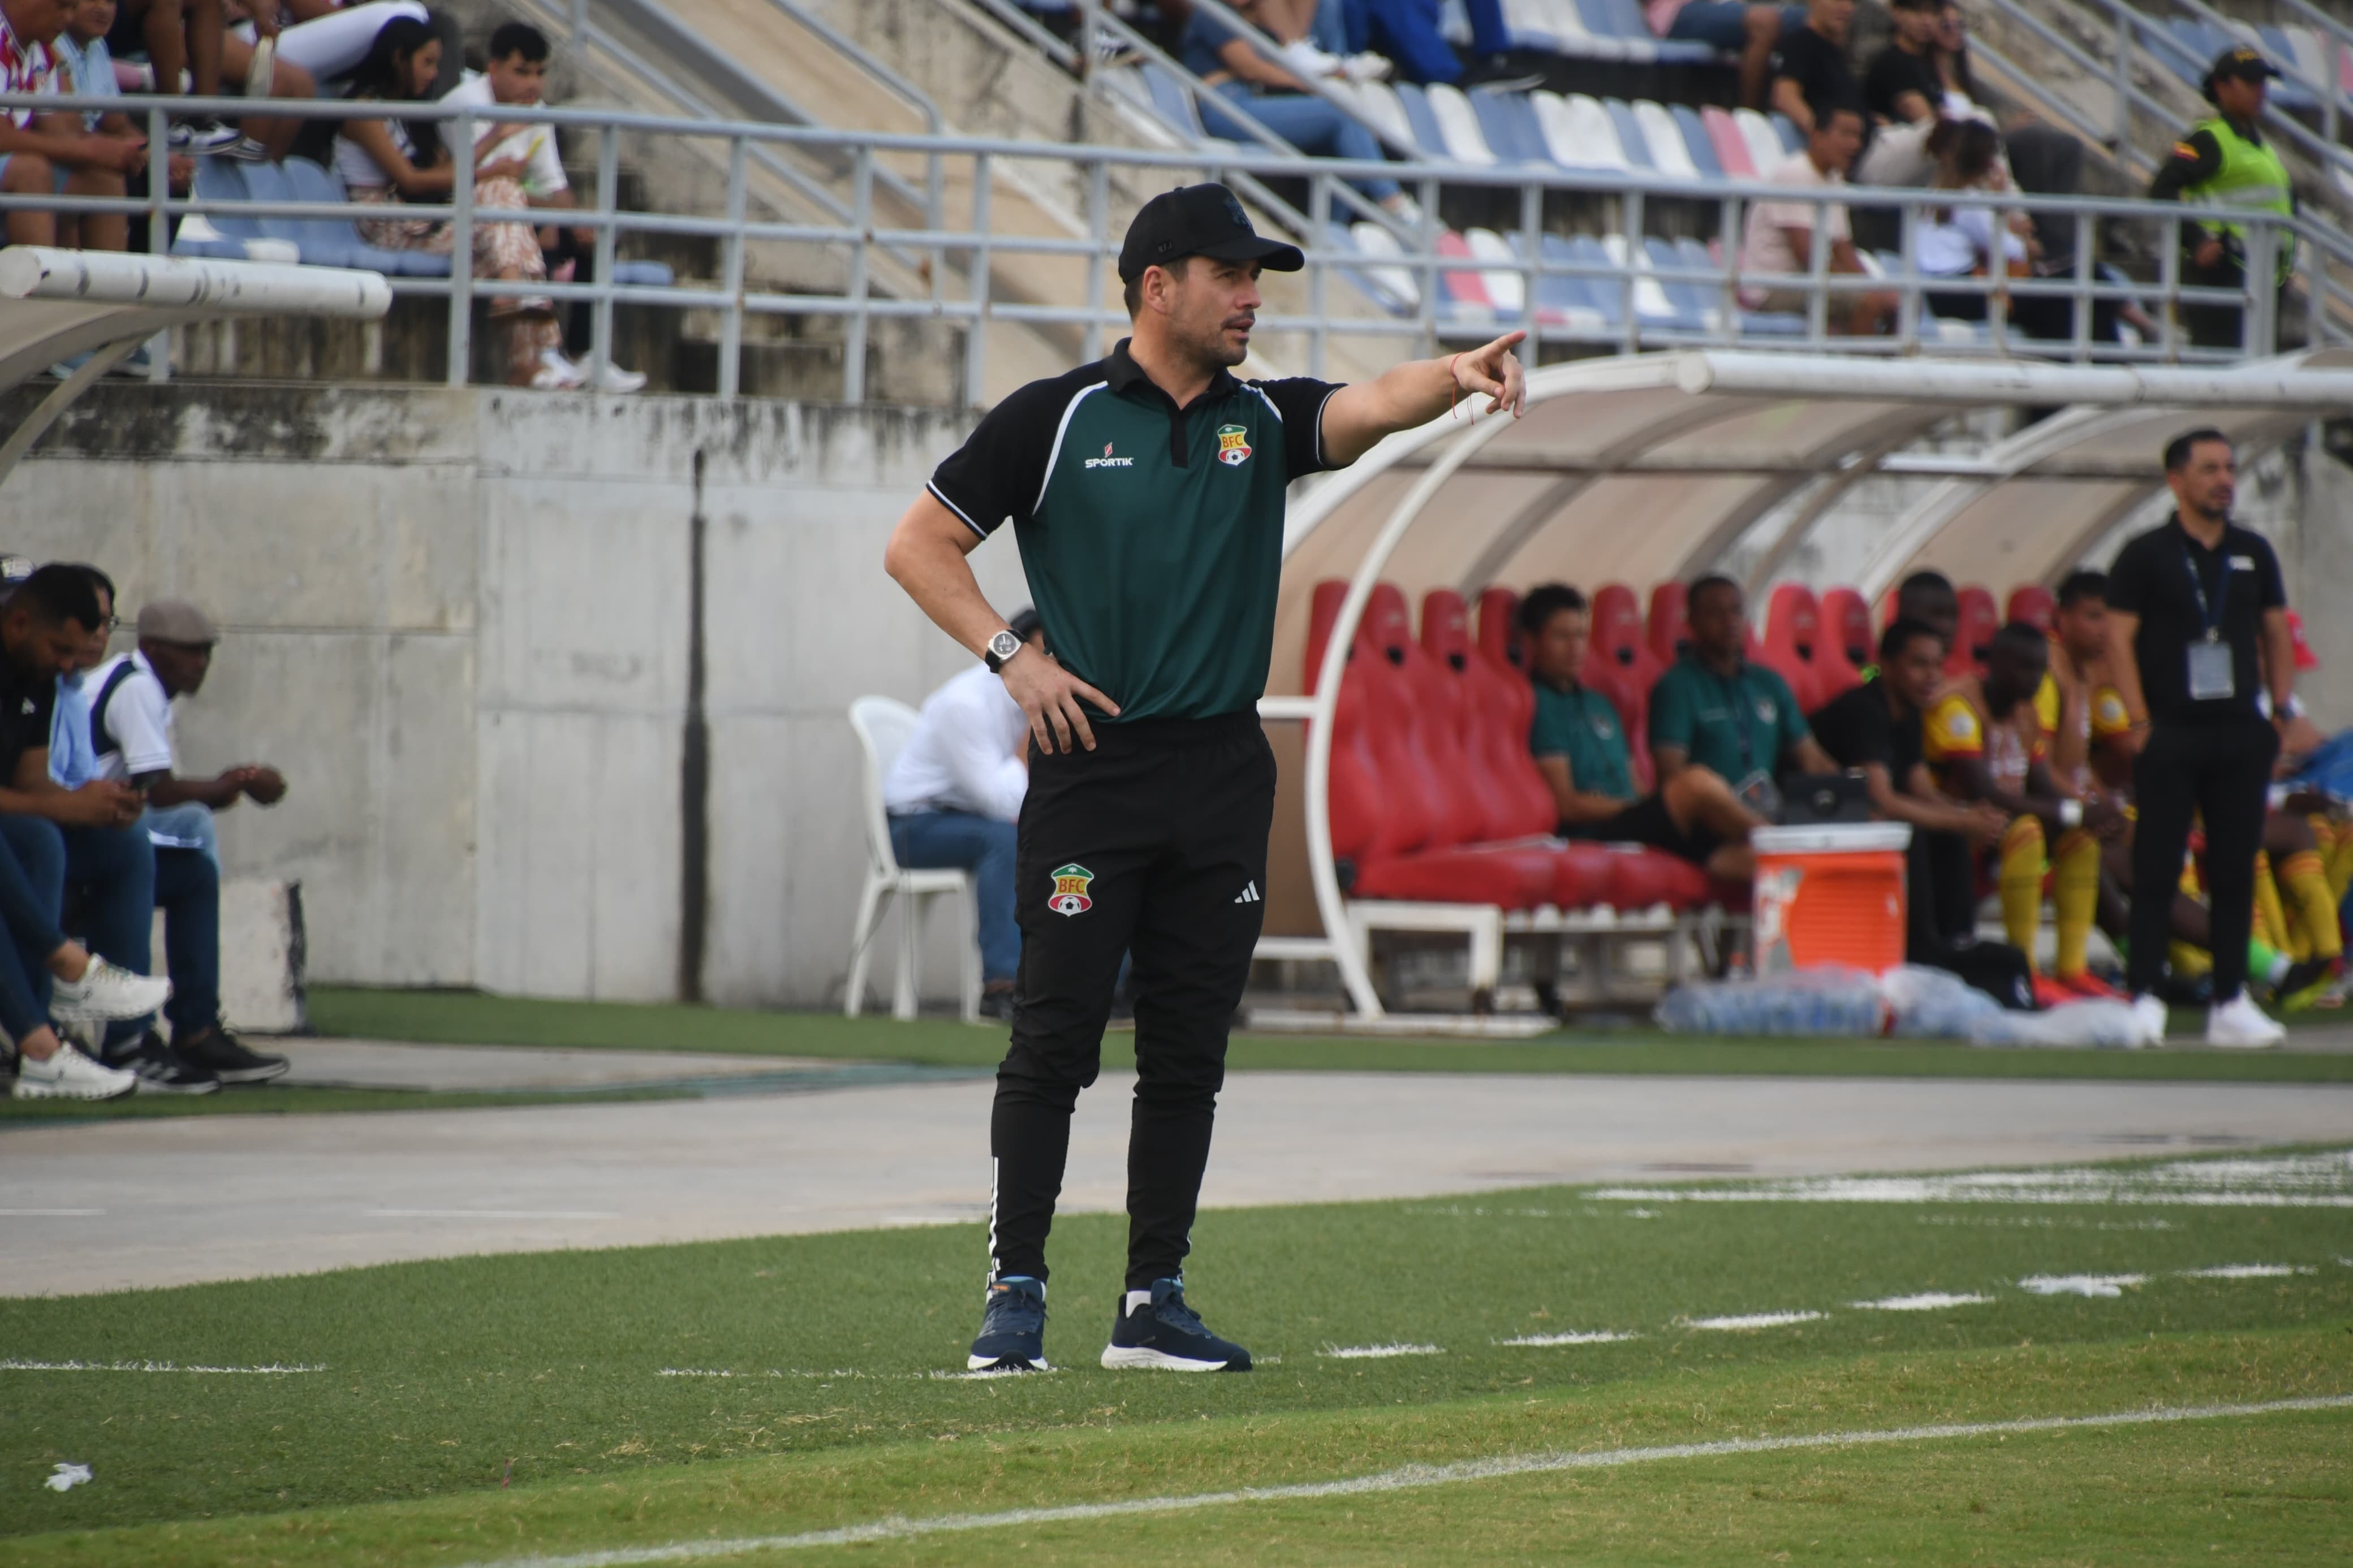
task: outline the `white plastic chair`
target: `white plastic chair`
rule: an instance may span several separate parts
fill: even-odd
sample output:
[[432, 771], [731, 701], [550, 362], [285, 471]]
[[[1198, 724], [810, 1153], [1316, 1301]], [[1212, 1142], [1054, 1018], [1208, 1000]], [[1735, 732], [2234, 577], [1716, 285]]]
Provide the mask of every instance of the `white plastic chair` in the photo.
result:
[[931, 900], [961, 894], [970, 917], [961, 936], [960, 967], [964, 1019], [977, 1023], [983, 982], [976, 937], [979, 913], [976, 886], [972, 873], [960, 869], [909, 869], [898, 866], [890, 836], [882, 788], [887, 773], [920, 722], [918, 711], [888, 697], [866, 696], [852, 701], [848, 715], [860, 743], [863, 759], [863, 804], [869, 865], [853, 931], [853, 946], [845, 996], [845, 1016], [857, 1017], [861, 1012], [872, 940], [894, 899], [902, 900], [892, 1012], [896, 1019], [912, 1020], [917, 1016], [915, 980], [921, 931]]

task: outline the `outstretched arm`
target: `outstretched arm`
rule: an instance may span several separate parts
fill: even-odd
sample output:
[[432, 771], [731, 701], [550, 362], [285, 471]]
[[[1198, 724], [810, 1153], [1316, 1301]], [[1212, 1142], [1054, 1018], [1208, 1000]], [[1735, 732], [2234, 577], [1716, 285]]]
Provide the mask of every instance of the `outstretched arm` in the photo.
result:
[[1426, 424], [1459, 402], [1484, 395], [1492, 400], [1484, 413], [1508, 408], [1516, 417], [1525, 411], [1523, 366], [1511, 351], [1526, 334], [1514, 331], [1477, 349], [1446, 358], [1407, 362], [1370, 382], [1344, 386], [1325, 402], [1322, 425], [1323, 448], [1332, 466], [1345, 468], [1389, 434]]

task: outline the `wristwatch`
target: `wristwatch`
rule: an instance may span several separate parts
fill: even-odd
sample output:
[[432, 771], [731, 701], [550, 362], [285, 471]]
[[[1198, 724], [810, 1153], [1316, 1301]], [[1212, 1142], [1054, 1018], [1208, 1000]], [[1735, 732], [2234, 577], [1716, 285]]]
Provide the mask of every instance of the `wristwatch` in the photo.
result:
[[999, 672], [1005, 663], [1017, 654], [1024, 646], [1021, 639], [1008, 627], [999, 631], [991, 637], [985, 647], [984, 661], [992, 673]]

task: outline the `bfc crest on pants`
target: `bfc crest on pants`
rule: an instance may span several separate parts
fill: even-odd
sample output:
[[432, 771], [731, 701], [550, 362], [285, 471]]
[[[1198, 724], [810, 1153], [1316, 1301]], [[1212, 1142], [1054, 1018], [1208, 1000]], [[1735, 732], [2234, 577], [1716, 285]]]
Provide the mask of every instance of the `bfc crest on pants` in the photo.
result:
[[1088, 890], [1094, 875], [1082, 866], [1072, 863], [1059, 868], [1051, 873], [1055, 889], [1048, 901], [1048, 909], [1065, 916], [1075, 916], [1085, 912], [1093, 906]]

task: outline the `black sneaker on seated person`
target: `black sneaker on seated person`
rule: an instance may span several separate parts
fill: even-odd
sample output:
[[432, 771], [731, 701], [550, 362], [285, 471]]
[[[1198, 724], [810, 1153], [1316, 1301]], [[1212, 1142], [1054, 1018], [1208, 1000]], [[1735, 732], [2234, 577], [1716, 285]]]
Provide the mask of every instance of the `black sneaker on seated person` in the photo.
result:
[[215, 1074], [223, 1085], [257, 1083], [281, 1077], [291, 1066], [286, 1057], [253, 1051], [223, 1027], [216, 1025], [200, 1034], [174, 1043], [181, 1060]]
[[107, 1065], [136, 1073], [138, 1094], [202, 1095], [218, 1091], [222, 1081], [215, 1073], [185, 1059], [155, 1032], [149, 1029], [136, 1044], [108, 1058]]

